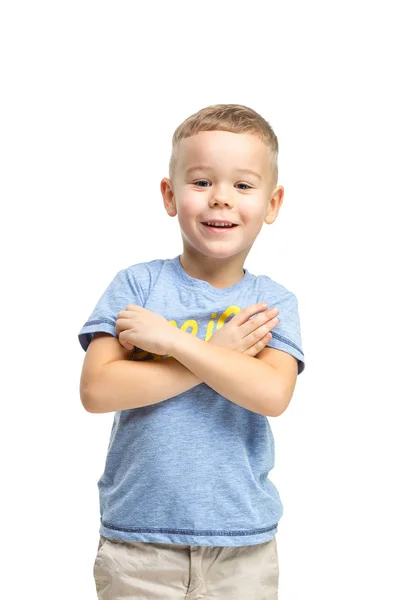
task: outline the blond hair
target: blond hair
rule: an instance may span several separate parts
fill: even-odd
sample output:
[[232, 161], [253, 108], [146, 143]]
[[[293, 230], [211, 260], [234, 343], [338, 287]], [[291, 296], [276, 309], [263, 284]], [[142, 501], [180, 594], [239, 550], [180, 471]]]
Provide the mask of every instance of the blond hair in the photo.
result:
[[252, 133], [258, 135], [261, 139], [270, 149], [270, 164], [273, 180], [273, 187], [275, 187], [278, 179], [278, 140], [270, 124], [260, 115], [252, 109], [246, 106], [235, 104], [217, 104], [203, 108], [196, 113], [190, 116], [182, 123], [178, 126], [173, 135], [172, 142], [172, 151], [169, 166], [169, 174], [171, 181], [175, 174], [179, 144], [180, 140], [194, 135], [202, 131], [220, 130], [236, 133]]

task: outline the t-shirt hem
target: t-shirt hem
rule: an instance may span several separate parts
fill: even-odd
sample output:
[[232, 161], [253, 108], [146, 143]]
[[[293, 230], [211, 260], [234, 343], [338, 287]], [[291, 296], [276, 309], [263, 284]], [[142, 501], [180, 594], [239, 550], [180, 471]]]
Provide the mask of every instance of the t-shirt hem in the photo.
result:
[[111, 540], [118, 541], [153, 543], [164, 543], [195, 546], [221, 546], [226, 547], [249, 546], [267, 542], [274, 538], [277, 532], [278, 525], [240, 532], [217, 532], [209, 531], [190, 533], [184, 530], [172, 529], [161, 529], [152, 532], [144, 528], [140, 528], [136, 531], [122, 531], [107, 527], [102, 522], [99, 531], [100, 535]]
[[298, 375], [304, 371], [305, 365], [304, 359], [304, 355], [300, 348], [291, 341], [284, 337], [273, 332], [272, 333], [272, 339], [268, 343], [268, 347], [275, 348], [286, 352], [290, 354], [296, 358], [298, 362]]
[[99, 332], [103, 332], [108, 333], [116, 337], [116, 333], [115, 324], [111, 320], [99, 319], [97, 320], [88, 321], [82, 328], [78, 335], [79, 342], [84, 350], [87, 351], [88, 347], [92, 340], [95, 333]]

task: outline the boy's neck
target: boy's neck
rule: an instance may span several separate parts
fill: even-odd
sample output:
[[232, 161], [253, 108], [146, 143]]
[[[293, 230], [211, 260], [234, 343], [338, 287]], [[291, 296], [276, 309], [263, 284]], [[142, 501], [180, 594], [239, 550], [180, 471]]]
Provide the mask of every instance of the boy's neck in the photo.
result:
[[240, 280], [244, 275], [242, 256], [238, 255], [230, 258], [223, 261], [205, 257], [199, 258], [193, 257], [184, 252], [179, 257], [181, 265], [185, 272], [192, 278], [203, 280], [207, 282], [214, 287], [219, 288], [224, 288], [232, 286]]

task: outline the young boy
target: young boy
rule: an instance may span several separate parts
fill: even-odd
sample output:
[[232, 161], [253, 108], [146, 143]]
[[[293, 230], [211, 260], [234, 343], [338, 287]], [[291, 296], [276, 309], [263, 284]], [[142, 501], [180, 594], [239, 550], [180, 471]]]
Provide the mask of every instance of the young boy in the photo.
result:
[[268, 417], [282, 415], [292, 398], [298, 374], [305, 369], [296, 296], [266, 275], [255, 276], [242, 266], [264, 223], [272, 224], [278, 216], [285, 190], [277, 184], [278, 141], [271, 127], [257, 112], [244, 106], [231, 104], [210, 106], [187, 118], [174, 133], [169, 175], [160, 182], [165, 209], [170, 217], [178, 216], [183, 242], [182, 255], [136, 264], [118, 272], [78, 335], [86, 354], [79, 388], [84, 408], [91, 413], [115, 412], [104, 472], [98, 483], [101, 515], [100, 540], [93, 570], [99, 599], [194, 600], [277, 600], [279, 572], [276, 539], [278, 523], [283, 513], [280, 495], [268, 476], [274, 465], [274, 441]]

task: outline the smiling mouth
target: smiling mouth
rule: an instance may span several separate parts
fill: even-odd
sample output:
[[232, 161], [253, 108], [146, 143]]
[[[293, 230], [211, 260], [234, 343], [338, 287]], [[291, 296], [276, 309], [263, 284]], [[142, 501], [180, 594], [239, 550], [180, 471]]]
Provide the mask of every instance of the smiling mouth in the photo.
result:
[[217, 231], [224, 231], [231, 230], [237, 227], [238, 226], [237, 224], [233, 224], [230, 226], [215, 226], [207, 225], [207, 223], [203, 222], [204, 223], [200, 223], [209, 229]]

